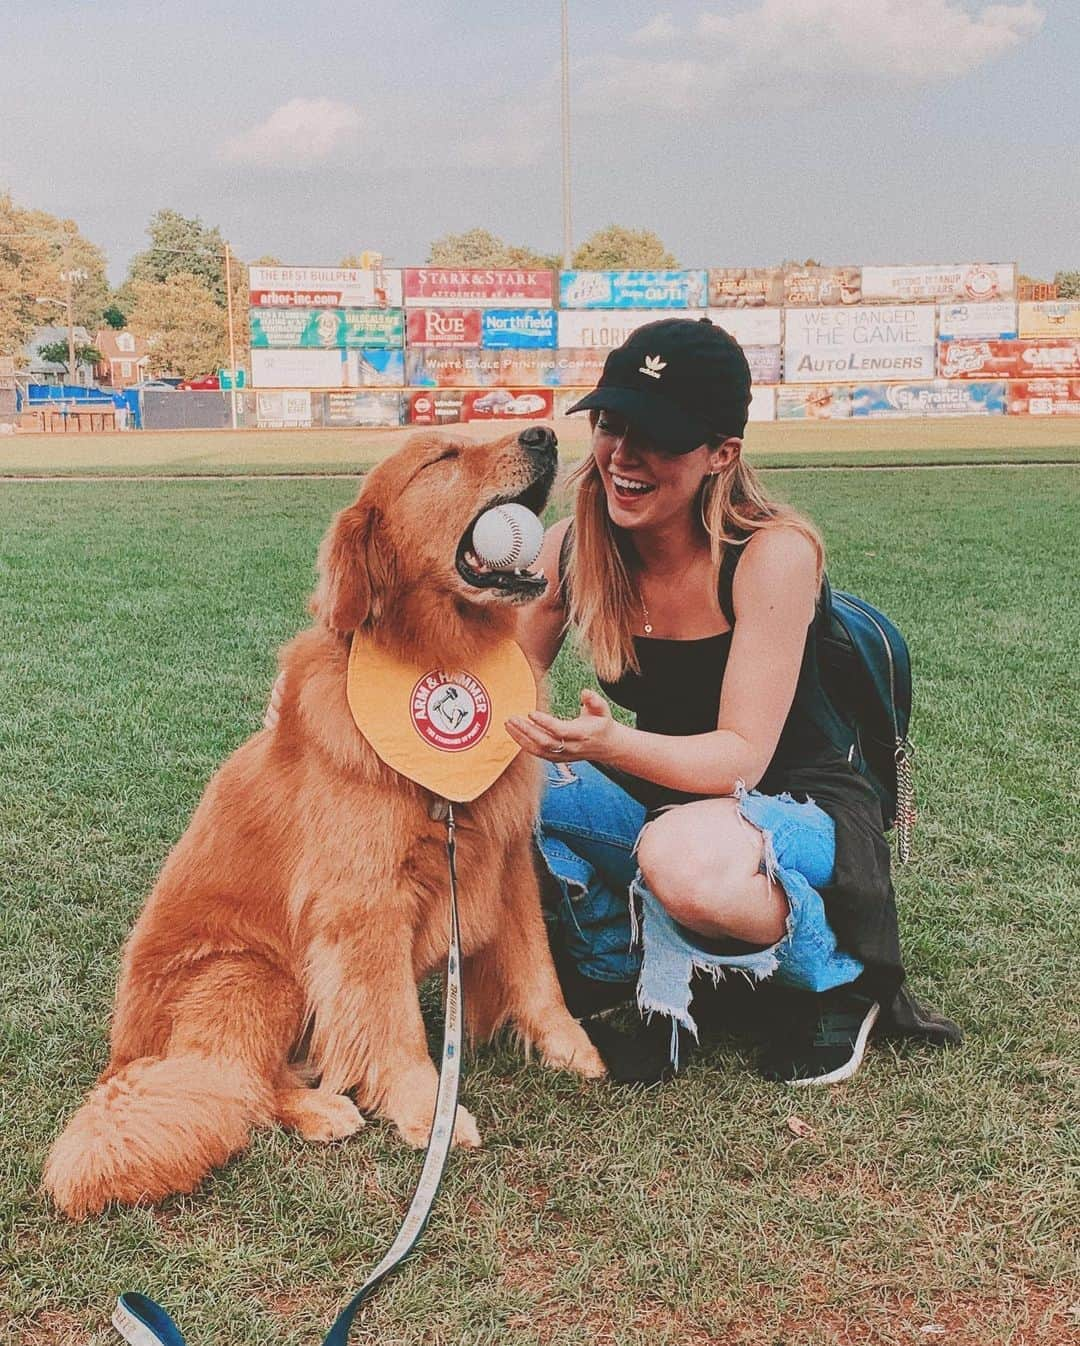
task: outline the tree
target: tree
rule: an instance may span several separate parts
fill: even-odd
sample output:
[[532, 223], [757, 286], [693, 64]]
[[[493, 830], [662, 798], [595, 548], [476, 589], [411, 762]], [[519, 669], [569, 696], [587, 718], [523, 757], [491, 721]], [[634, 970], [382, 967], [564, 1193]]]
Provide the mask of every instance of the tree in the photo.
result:
[[103, 319], [106, 325], [115, 330], [120, 330], [127, 326], [127, 319], [125, 313], [113, 302], [105, 310], [103, 314]]
[[[146, 280], [133, 282], [131, 287], [134, 302], [129, 317], [130, 331], [147, 339], [150, 371], [156, 375], [165, 374], [187, 378], [199, 377], [228, 364], [228, 345], [225, 313], [200, 275], [182, 272], [173, 274], [161, 282]], [[237, 322], [238, 336], [247, 322]]]
[[678, 266], [677, 260], [665, 247], [657, 234], [650, 230], [634, 230], [613, 224], [596, 232], [575, 250], [572, 261], [574, 268], [592, 270], [627, 269], [672, 269]]
[[[75, 372], [68, 367], [69, 352], [68, 343], [66, 339], [40, 345], [37, 349], [40, 358], [45, 361], [63, 365], [70, 376]], [[103, 362], [103, 357], [100, 351], [92, 345], [76, 343], [74, 349], [76, 366], [83, 365], [92, 367]]]
[[193, 276], [200, 280], [215, 302], [222, 307], [226, 304], [224, 252], [225, 242], [218, 228], [205, 226], [198, 217], [188, 218], [171, 209], [161, 209], [153, 215], [147, 229], [151, 242], [149, 248], [133, 257], [129, 269], [128, 282], [148, 282], [160, 284], [179, 274]]
[[108, 294], [104, 252], [82, 235], [74, 221], [16, 205], [9, 194], [0, 194], [0, 354], [15, 354], [25, 345], [35, 328], [52, 319], [56, 310], [36, 305], [37, 297], [66, 299], [66, 283], [63, 278], [69, 271], [80, 275], [73, 283], [73, 321], [92, 330], [100, 325]]
[[1063, 271], [1056, 272], [1054, 280], [1058, 288], [1058, 297], [1062, 299], [1080, 299], [1080, 270]]
[[475, 228], [460, 234], [449, 234], [431, 243], [427, 260], [428, 265], [452, 267], [491, 267], [539, 269], [558, 269], [560, 263], [557, 255], [540, 253], [526, 246], [509, 245], [486, 229]]

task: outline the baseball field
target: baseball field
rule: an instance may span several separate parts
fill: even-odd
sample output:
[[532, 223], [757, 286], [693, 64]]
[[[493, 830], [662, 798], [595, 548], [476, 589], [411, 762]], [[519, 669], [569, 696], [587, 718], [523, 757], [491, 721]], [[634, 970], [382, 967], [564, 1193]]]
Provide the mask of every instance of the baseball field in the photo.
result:
[[[469, 1055], [462, 1091], [487, 1140], [481, 1151], [455, 1153], [419, 1253], [365, 1309], [353, 1340], [388, 1345], [591, 1343], [650, 1346], [1064, 1346], [1080, 1328], [1076, 1238], [1078, 1121], [1076, 727], [1080, 721], [1079, 430], [1067, 423], [1003, 417], [992, 420], [752, 426], [748, 447], [774, 493], [808, 511], [825, 532], [832, 581], [880, 605], [907, 634], [913, 651], [919, 819], [911, 862], [896, 873], [902, 935], [913, 989], [963, 1025], [965, 1044], [947, 1052], [881, 1041], [852, 1081], [828, 1090], [784, 1090], [757, 1077], [746, 1022], [717, 1025], [685, 1073], [660, 1088], [632, 1092], [547, 1072], [502, 1041]], [[7, 437], [0, 441], [0, 665], [0, 827], [2, 1016], [0, 1341], [27, 1346], [105, 1346], [116, 1292], [136, 1288], [164, 1302], [194, 1346], [310, 1346], [383, 1253], [410, 1197], [420, 1160], [378, 1122], [341, 1145], [317, 1148], [275, 1129], [191, 1196], [68, 1225], [45, 1202], [39, 1180], [48, 1145], [102, 1068], [121, 941], [216, 765], [261, 724], [278, 646], [304, 624], [317, 544], [333, 512], [353, 498], [356, 473], [399, 444], [403, 431]], [[555, 711], [569, 712], [588, 674], [569, 649], [552, 674]], [[441, 1028], [437, 985], [424, 995], [433, 1045]], [[585, 451], [582, 429], [559, 427], [567, 458]]]

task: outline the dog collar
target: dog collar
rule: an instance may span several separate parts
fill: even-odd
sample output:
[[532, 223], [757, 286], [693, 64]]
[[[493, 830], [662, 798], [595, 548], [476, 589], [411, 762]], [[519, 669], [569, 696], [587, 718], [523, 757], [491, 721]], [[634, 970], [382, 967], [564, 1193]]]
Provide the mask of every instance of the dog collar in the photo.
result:
[[526, 656], [516, 641], [505, 639], [463, 668], [449, 669], [403, 661], [358, 634], [352, 636], [347, 679], [348, 704], [356, 726], [384, 764], [441, 797], [456, 802], [470, 802], [490, 787], [521, 750], [503, 728], [507, 717], [524, 716], [536, 708], [536, 682]]

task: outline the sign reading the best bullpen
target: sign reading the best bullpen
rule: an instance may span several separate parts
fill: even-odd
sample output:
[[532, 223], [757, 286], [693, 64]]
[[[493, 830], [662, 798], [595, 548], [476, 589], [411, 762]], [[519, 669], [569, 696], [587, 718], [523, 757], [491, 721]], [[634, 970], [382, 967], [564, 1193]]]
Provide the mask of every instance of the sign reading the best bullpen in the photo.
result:
[[862, 271], [862, 298], [868, 302], [936, 302], [989, 301], [1011, 298], [1015, 292], [1015, 267], [1011, 264], [964, 263], [960, 264], [924, 266], [863, 266]]
[[940, 346], [939, 372], [942, 377], [956, 379], [977, 379], [994, 378], [1027, 379], [1052, 376], [1074, 378], [1080, 375], [1080, 340], [1046, 338], [1014, 341], [988, 341], [956, 340]]
[[705, 307], [707, 279], [705, 270], [669, 271], [613, 270], [609, 271], [564, 271], [560, 273], [560, 305], [572, 309], [609, 308], [638, 308], [683, 309]]
[[935, 372], [935, 307], [928, 305], [900, 305], [887, 307], [873, 307], [789, 309], [785, 317], [784, 375], [787, 383], [860, 382], [868, 380], [933, 379]]
[[489, 308], [500, 308], [512, 305], [550, 308], [554, 301], [554, 272], [542, 269], [422, 267], [404, 269], [403, 276], [404, 303], [410, 307], [435, 307], [458, 306]]
[[399, 269], [366, 270], [356, 268], [252, 266], [249, 271], [250, 305], [255, 308], [333, 308], [402, 307], [402, 277]]
[[398, 348], [404, 344], [404, 315], [401, 309], [379, 309], [264, 308], [250, 310], [251, 348], [258, 349]]
[[1019, 305], [1019, 337], [1065, 336], [1080, 337], [1080, 300], [1055, 300], [1049, 301], [1024, 302]]

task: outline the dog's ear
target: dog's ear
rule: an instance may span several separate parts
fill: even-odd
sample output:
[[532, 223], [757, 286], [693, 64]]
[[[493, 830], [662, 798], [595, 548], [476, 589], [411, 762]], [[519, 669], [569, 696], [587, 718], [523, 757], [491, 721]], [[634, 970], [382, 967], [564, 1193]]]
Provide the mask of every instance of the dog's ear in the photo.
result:
[[395, 581], [393, 558], [385, 539], [382, 514], [376, 505], [361, 497], [357, 502], [337, 515], [321, 546], [318, 560], [319, 580], [310, 605], [312, 612], [331, 629], [340, 632], [351, 632], [378, 621]]

